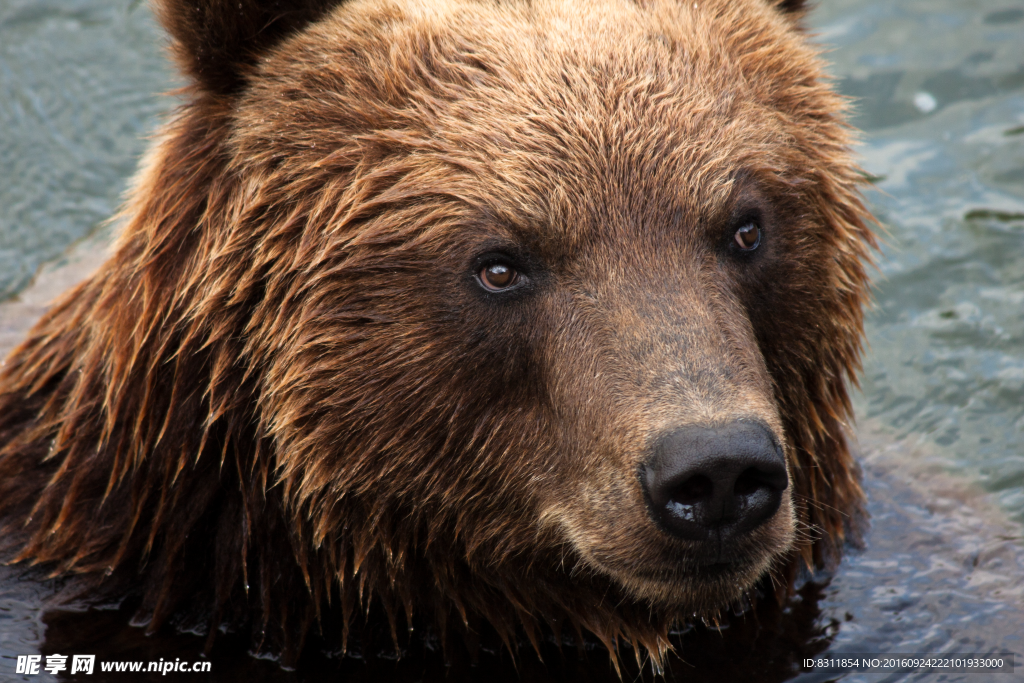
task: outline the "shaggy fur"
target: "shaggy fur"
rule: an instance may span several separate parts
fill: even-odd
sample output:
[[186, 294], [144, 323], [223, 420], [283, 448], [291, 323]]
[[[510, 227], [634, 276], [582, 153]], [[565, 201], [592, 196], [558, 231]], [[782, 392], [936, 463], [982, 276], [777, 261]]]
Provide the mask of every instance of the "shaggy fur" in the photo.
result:
[[[61, 298], [6, 361], [0, 381], [0, 553], [68, 578], [68, 593], [97, 599], [135, 595], [141, 624], [250, 628], [260, 646], [294, 659], [328, 608], [347, 633], [374, 604], [387, 613], [392, 633], [422, 617], [444, 638], [490, 623], [508, 644], [567, 627], [592, 632], [613, 650], [627, 642], [662, 657], [669, 628], [695, 612], [712, 615], [767, 579], [787, 587], [801, 564], [816, 567], [834, 561], [861, 512], [862, 494], [843, 434], [861, 342], [867, 254], [872, 244], [842, 111], [797, 23], [801, 3], [758, 0], [386, 1], [160, 0], [157, 6], [191, 86], [146, 159], [123, 214], [125, 225], [112, 257], [93, 277]], [[779, 513], [725, 552], [730, 569], [709, 571], [711, 549], [661, 533], [647, 512], [637, 474], [658, 437], [681, 425], [714, 424], [756, 418], [784, 445], [791, 484]], [[527, 283], [510, 293], [487, 293], [474, 276], [494, 253], [515, 263]], [[759, 222], [764, 244], [749, 254], [731, 246], [738, 224]]]

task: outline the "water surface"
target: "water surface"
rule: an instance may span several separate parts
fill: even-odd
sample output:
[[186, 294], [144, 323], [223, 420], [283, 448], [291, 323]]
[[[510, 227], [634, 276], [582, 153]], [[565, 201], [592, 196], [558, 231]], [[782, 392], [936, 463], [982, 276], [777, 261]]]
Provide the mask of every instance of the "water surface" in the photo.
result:
[[934, 458], [968, 478], [983, 484], [1015, 519], [1024, 520], [1024, 2], [943, 0], [879, 2], [837, 0], [823, 3], [812, 18], [822, 41], [836, 47], [830, 55], [841, 91], [858, 98], [853, 123], [865, 131], [862, 153], [865, 169], [878, 180], [868, 200], [888, 232], [875, 283], [877, 305], [869, 317], [868, 336], [871, 345], [863, 378], [864, 394], [857, 407], [860, 418], [875, 418], [898, 435], [929, 445]]

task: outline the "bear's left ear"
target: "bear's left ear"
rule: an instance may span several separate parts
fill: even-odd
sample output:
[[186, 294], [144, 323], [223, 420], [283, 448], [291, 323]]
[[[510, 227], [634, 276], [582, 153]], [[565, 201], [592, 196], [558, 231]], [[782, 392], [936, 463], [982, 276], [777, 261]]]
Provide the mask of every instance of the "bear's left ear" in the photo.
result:
[[798, 18], [807, 12], [808, 6], [807, 0], [768, 0], [778, 9], [784, 13], [793, 15]]
[[317, 20], [345, 0], [153, 0], [155, 12], [173, 39], [173, 53], [183, 72], [206, 90], [224, 94], [236, 91], [242, 82], [242, 70], [286, 36]]

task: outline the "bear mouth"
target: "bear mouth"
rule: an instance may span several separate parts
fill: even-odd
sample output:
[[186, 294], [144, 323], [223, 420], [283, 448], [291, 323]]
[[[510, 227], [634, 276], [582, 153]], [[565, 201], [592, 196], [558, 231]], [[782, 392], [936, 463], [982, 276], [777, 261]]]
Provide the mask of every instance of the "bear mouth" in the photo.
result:
[[787, 543], [781, 547], [771, 542], [767, 529], [761, 529], [725, 543], [720, 539], [693, 542], [681, 542], [673, 539], [667, 543], [652, 543], [647, 551], [638, 556], [628, 557], [618, 553], [594, 549], [588, 554], [596, 564], [611, 574], [630, 574], [649, 580], [679, 583], [681, 577], [689, 578], [743, 573], [769, 562], [770, 558], [789, 548]]
[[758, 580], [768, 572], [773, 561], [766, 557], [758, 561], [731, 561], [681, 565], [671, 569], [624, 572], [605, 569], [606, 574], [634, 599], [651, 605], [691, 613], [712, 613], [738, 601], [754, 587]]
[[671, 587], [676, 587], [727, 581], [731, 582], [748, 580], [752, 583], [764, 573], [771, 564], [774, 554], [735, 548], [733, 552], [723, 553], [709, 553], [696, 561], [692, 553], [687, 557], [673, 552], [668, 557], [650, 558], [629, 562], [609, 561], [605, 558], [591, 556], [592, 560], [599, 570], [625, 585], [634, 581]]

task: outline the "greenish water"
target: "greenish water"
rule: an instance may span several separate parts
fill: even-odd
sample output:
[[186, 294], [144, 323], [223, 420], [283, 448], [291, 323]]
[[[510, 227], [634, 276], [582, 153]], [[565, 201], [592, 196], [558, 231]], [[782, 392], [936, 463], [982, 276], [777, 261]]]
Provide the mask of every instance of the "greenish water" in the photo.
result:
[[[1024, 2], [1009, 0], [822, 0], [810, 19], [818, 41], [833, 47], [829, 55], [839, 90], [857, 99], [853, 123], [865, 132], [859, 152], [875, 186], [866, 195], [886, 232], [875, 279], [875, 305], [868, 317], [869, 344], [857, 407], [873, 524], [866, 551], [850, 554], [833, 577], [799, 599], [812, 606], [791, 605], [779, 631], [760, 636], [753, 651], [765, 664], [746, 670], [722, 668], [751, 657], [748, 645], [702, 660], [694, 651], [718, 651], [694, 634], [683, 637], [682, 648], [726, 680], [783, 680], [797, 674], [770, 666], [798, 652], [1014, 652], [1024, 667], [1024, 571], [1019, 523], [1024, 519]], [[174, 101], [158, 95], [176, 85], [162, 53], [164, 40], [145, 5], [133, 0], [0, 0], [0, 301], [23, 289], [41, 264], [54, 261], [111, 215], [150, 133]], [[117, 631], [105, 647], [74, 635], [97, 627], [94, 615], [55, 616], [39, 608], [43, 588], [5, 577], [0, 583], [0, 679], [7, 680], [15, 654], [60, 652], [145, 653], [153, 658], [201, 651], [202, 643], [147, 639]], [[237, 657], [217, 660], [212, 680], [231, 680], [243, 673], [265, 680], [302, 680], [267, 663]], [[803, 675], [801, 680], [879, 680], [878, 675]], [[884, 680], [938, 680], [925, 675], [894, 673]], [[970, 485], [980, 485], [985, 496], [970, 494]], [[976, 680], [952, 673], [945, 680]], [[1011, 679], [984, 675], [985, 683]]]
[[821, 41], [836, 46], [831, 55], [840, 90], [859, 99], [853, 123], [865, 132], [862, 154], [866, 171], [880, 178], [867, 198], [889, 232], [875, 283], [877, 306], [869, 317], [868, 336], [871, 345], [863, 377], [864, 396], [857, 407], [860, 417], [879, 421], [896, 435], [927, 444], [934, 459], [983, 484], [1015, 518], [1024, 519], [1024, 2], [941, 0], [886, 2], [839, 0], [823, 3], [813, 17]]

